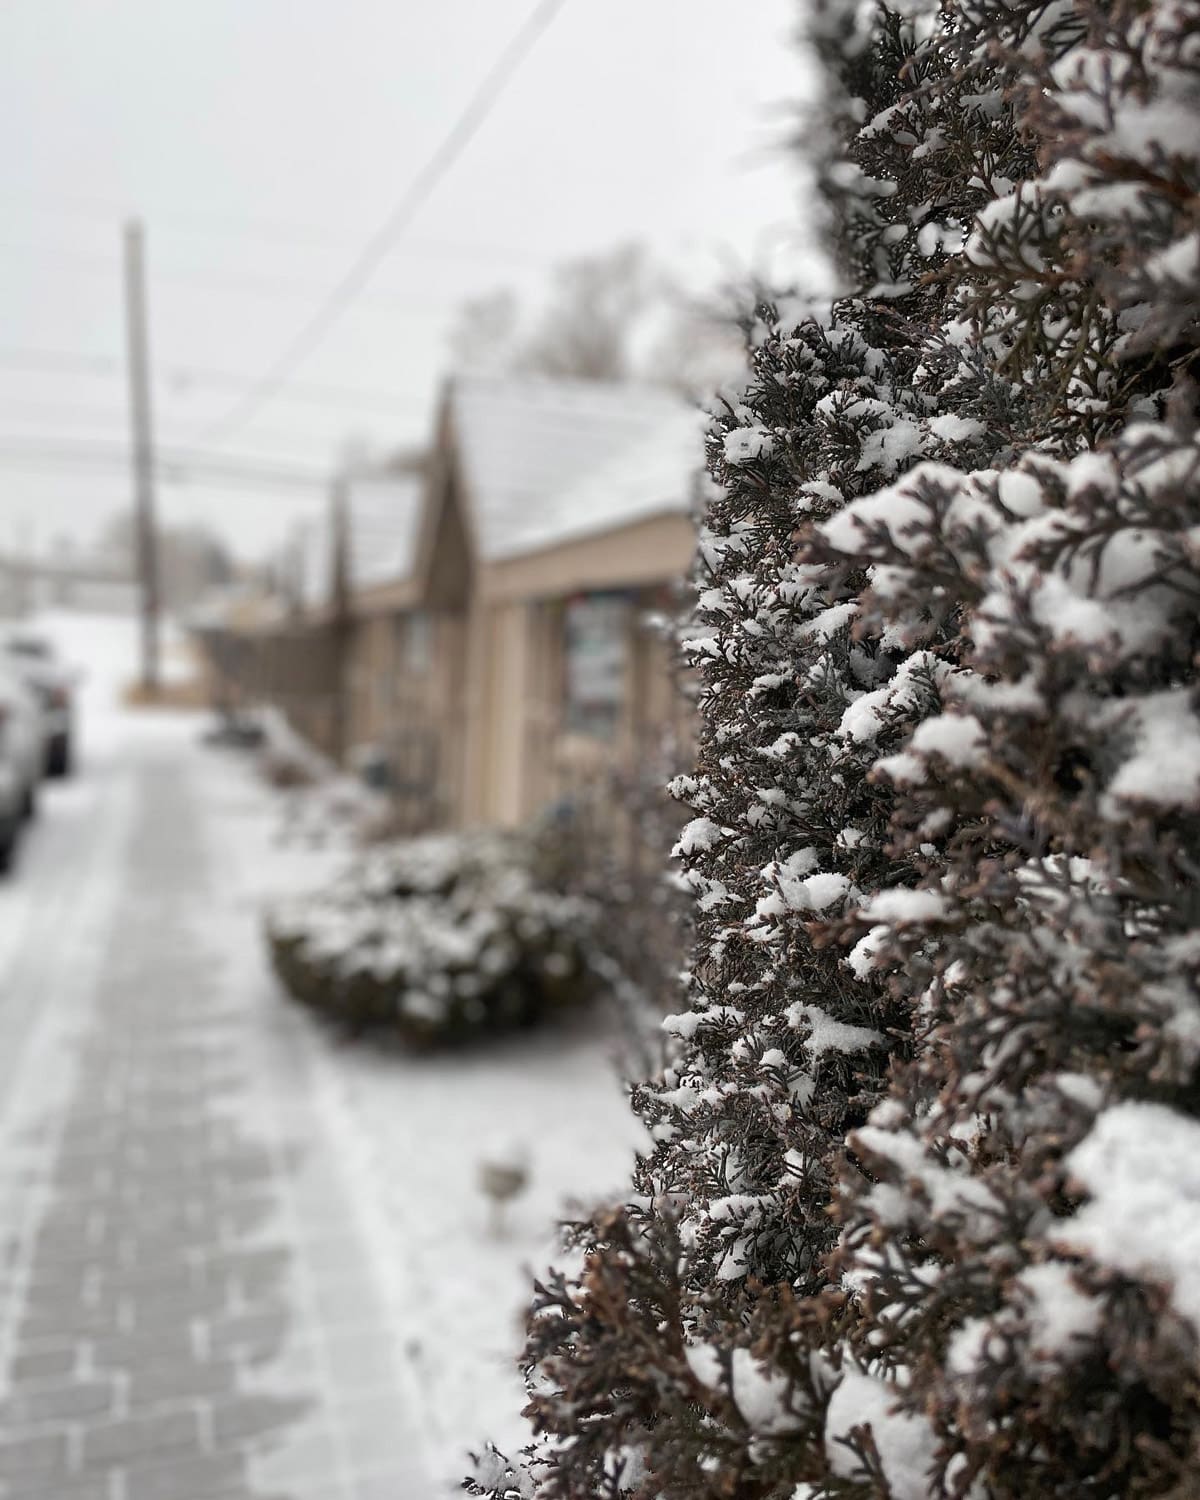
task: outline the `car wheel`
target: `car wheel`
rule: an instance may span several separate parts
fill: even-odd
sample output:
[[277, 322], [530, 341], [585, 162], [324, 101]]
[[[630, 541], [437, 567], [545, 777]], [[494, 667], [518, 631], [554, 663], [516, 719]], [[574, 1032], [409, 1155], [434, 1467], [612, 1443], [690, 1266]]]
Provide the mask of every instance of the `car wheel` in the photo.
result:
[[52, 777], [61, 778], [69, 776], [72, 770], [72, 750], [70, 738], [65, 735], [52, 741], [47, 756], [47, 774]]
[[21, 810], [21, 819], [27, 821], [35, 817], [38, 805], [36, 788], [32, 784], [26, 788], [23, 796]]
[[17, 838], [16, 829], [10, 824], [6, 824], [0, 830], [0, 875], [6, 874], [12, 870], [14, 860]]

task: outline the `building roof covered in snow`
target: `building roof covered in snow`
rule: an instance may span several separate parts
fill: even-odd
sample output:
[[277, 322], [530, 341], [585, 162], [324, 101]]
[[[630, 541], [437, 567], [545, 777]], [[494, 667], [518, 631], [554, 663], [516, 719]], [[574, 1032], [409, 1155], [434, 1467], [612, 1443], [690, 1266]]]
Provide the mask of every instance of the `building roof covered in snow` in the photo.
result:
[[642, 438], [584, 476], [529, 519], [523, 550], [551, 545], [618, 528], [657, 515], [688, 512], [696, 480], [703, 463], [705, 417], [685, 407], [667, 415], [650, 435]]
[[288, 590], [303, 610], [321, 609], [331, 603], [334, 590], [334, 544], [331, 525], [325, 514], [301, 520], [294, 532], [286, 565]]
[[[381, 472], [356, 474], [345, 481], [343, 490], [346, 533], [346, 585], [352, 593], [408, 580], [415, 571], [422, 511], [424, 479], [420, 471]], [[336, 546], [332, 514], [329, 510], [300, 524], [294, 536], [288, 568], [294, 594], [304, 611], [317, 611], [333, 604], [336, 585]]]
[[701, 419], [681, 398], [654, 386], [547, 377], [459, 377], [449, 386], [446, 408], [467, 497], [476, 548], [484, 562], [497, 561], [662, 512], [686, 510], [691, 495], [692, 477], [702, 463]]
[[369, 588], [410, 578], [416, 565], [424, 480], [419, 471], [391, 474], [363, 475], [349, 480], [346, 490], [346, 518], [348, 533], [348, 584], [353, 589]]
[[[359, 471], [344, 482], [345, 582], [352, 608], [369, 613], [432, 602], [461, 608], [469, 590], [472, 560], [488, 567], [537, 556], [660, 517], [687, 515], [703, 460], [703, 416], [679, 396], [656, 386], [553, 377], [504, 376], [462, 376], [449, 382], [443, 399], [440, 438], [443, 462]], [[285, 597], [306, 617], [336, 607], [338, 546], [332, 511], [327, 508], [298, 525], [281, 568]], [[664, 576], [682, 571], [679, 542], [672, 542], [657, 561]], [[655, 558], [639, 558], [638, 577], [654, 571]]]

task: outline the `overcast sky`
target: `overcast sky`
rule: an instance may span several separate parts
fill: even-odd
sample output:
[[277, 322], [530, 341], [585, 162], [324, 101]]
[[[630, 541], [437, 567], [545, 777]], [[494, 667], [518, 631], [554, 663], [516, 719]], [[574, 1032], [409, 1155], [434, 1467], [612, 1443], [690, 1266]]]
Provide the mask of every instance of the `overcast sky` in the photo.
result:
[[[126, 443], [119, 249], [121, 219], [134, 212], [146, 220], [157, 426], [163, 447], [192, 445], [281, 351], [386, 217], [532, 6], [532, 0], [12, 0], [0, 10], [0, 323], [0, 549], [21, 538], [44, 548], [57, 531], [83, 536], [129, 497], [122, 474], [49, 467], [70, 444]], [[535, 300], [555, 262], [634, 238], [704, 278], [772, 256], [777, 266], [804, 255], [801, 199], [793, 163], [779, 147], [804, 79], [792, 40], [795, 0], [568, 0], [496, 110], [347, 315], [297, 372], [295, 384], [225, 443], [225, 451], [320, 475], [349, 433], [389, 446], [422, 441], [460, 302], [506, 284]], [[318, 491], [208, 488], [164, 485], [160, 506], [167, 520], [205, 516], [247, 555], [263, 554], [318, 500]]]

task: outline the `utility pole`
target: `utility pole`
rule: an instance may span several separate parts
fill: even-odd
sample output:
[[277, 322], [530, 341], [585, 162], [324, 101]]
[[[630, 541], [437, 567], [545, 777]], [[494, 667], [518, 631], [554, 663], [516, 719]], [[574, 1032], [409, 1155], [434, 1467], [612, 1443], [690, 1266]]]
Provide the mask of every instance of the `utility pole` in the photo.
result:
[[335, 482], [330, 499], [329, 520], [331, 547], [330, 599], [333, 691], [332, 753], [338, 764], [342, 764], [349, 746], [349, 719], [351, 704], [351, 687], [350, 680], [351, 652], [350, 579], [348, 485], [345, 477], [339, 477]]
[[147, 327], [143, 229], [139, 220], [127, 222], [124, 232], [124, 280], [136, 536], [137, 566], [140, 590], [142, 630], [141, 687], [147, 697], [156, 696], [159, 685], [159, 591], [158, 546], [155, 518], [155, 473]]

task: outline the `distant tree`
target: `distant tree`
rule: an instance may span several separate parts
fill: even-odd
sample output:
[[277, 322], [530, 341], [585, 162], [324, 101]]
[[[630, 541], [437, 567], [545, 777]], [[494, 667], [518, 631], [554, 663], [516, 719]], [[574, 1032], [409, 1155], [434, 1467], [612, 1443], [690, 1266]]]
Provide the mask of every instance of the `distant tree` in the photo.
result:
[[450, 337], [450, 350], [455, 368], [480, 373], [494, 373], [511, 368], [516, 357], [515, 351], [520, 313], [517, 298], [511, 290], [500, 289], [469, 300], [462, 305]]
[[641, 245], [629, 244], [564, 263], [554, 274], [547, 302], [534, 314], [525, 314], [512, 291], [496, 291], [465, 304], [450, 340], [456, 367], [477, 371], [522, 373], [612, 381], [646, 380], [708, 395], [742, 368], [742, 338], [735, 318], [684, 293]]
[[638, 361], [638, 377], [672, 388], [691, 400], [709, 404], [718, 394], [739, 392], [744, 384], [745, 360], [743, 317], [746, 300], [744, 288], [713, 292], [703, 297], [686, 293], [678, 287], [668, 284], [659, 316], [650, 335], [644, 341]]
[[635, 346], [638, 329], [661, 287], [660, 276], [643, 247], [630, 243], [603, 254], [568, 262], [556, 271], [551, 296], [531, 335], [516, 349], [515, 367], [524, 371], [552, 375], [570, 375], [599, 380], [632, 379], [636, 373]]
[[487, 1454], [476, 1491], [577, 1500], [1186, 1500], [1200, 1493], [1200, 864], [1200, 448], [1195, 377], [1200, 351], [1200, 0], [951, 0], [890, 6], [816, 0], [810, 24], [825, 76], [811, 134], [845, 293], [830, 306], [775, 296], [748, 318], [746, 388], [715, 417], [691, 650], [700, 682], [701, 739], [696, 770], [675, 785], [692, 814], [677, 847], [696, 898], [696, 940], [669, 1067], [634, 1095], [653, 1142], [625, 1204], [573, 1226], [579, 1269], [538, 1286], [526, 1353], [534, 1448], [513, 1462]]
[[[165, 608], [182, 610], [197, 602], [209, 589], [229, 583], [235, 575], [235, 564], [227, 545], [210, 529], [199, 523], [176, 523], [159, 526], [158, 545], [161, 597]], [[131, 574], [136, 566], [136, 530], [132, 514], [124, 511], [113, 515], [102, 525], [97, 542], [98, 551]]]

